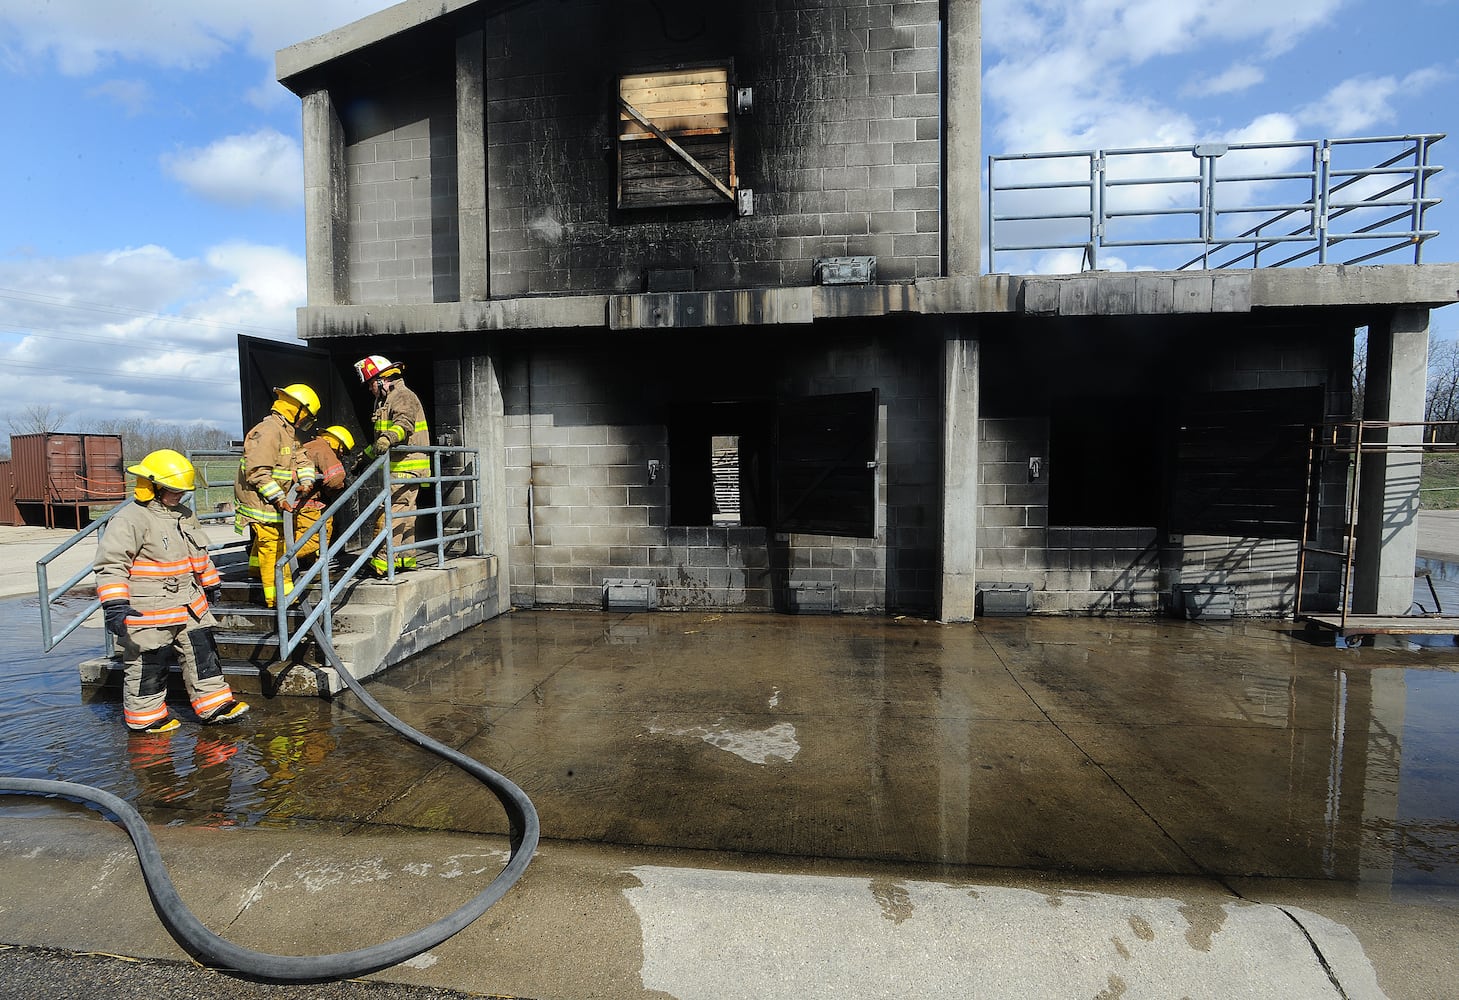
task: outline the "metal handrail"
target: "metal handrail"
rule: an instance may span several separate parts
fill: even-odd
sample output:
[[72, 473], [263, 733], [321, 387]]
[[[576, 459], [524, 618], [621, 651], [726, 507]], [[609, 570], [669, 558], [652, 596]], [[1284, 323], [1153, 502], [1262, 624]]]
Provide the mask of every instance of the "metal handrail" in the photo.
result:
[[[65, 582], [52, 589], [49, 583], [49, 565], [77, 545], [95, 536], [94, 543], [99, 544], [110, 519], [130, 501], [124, 500], [39, 559], [36, 564], [43, 650], [49, 651], [74, 632], [88, 618], [100, 608], [100, 601], [95, 596], [56, 634], [52, 608], [60, 598], [73, 590], [94, 573], [93, 567], [89, 565], [78, 571]], [[208, 467], [203, 460], [213, 458], [229, 458], [235, 460], [241, 455], [241, 448], [221, 451], [201, 450], [187, 452], [187, 457], [203, 475], [202, 487], [232, 486], [233, 478], [215, 482], [208, 479]], [[232, 519], [230, 512], [198, 513], [195, 506], [197, 494], [194, 490], [187, 497], [187, 501], [202, 522]], [[115, 647], [114, 635], [104, 631], [104, 655], [111, 655]], [[231, 541], [211, 544], [207, 547], [211, 553], [240, 543]]]
[[[309, 531], [286, 547], [275, 567], [275, 589], [280, 596], [275, 617], [281, 660], [292, 654], [317, 622], [332, 643], [334, 607], [372, 558], [383, 549], [388, 568], [385, 578], [394, 581], [396, 557], [408, 551], [434, 549], [440, 566], [452, 558], [447, 549], [465, 543], [468, 555], [479, 554], [484, 536], [480, 509], [479, 454], [474, 448], [423, 446], [411, 449], [431, 456], [431, 475], [414, 478], [390, 477], [387, 456], [377, 457], [335, 501], [329, 505]], [[95, 569], [89, 564], [55, 589], [49, 585], [49, 567], [57, 558], [88, 539], [98, 545], [110, 518], [125, 506], [125, 500], [40, 558], [36, 563], [43, 648], [49, 652], [101, 607], [95, 596], [57, 632], [52, 610], [57, 601], [93, 575]], [[436, 505], [416, 508], [415, 518], [435, 517], [435, 538], [397, 547], [393, 539], [394, 518], [389, 500], [391, 487], [409, 484], [436, 487]], [[331, 573], [332, 562], [373, 517], [381, 519], [380, 526], [336, 580]], [[288, 616], [317, 578], [320, 585], [320, 600], [292, 628]], [[359, 513], [346, 529], [331, 534], [328, 528], [332, 518], [359, 498], [364, 498]], [[312, 538], [319, 537], [319, 555], [315, 563], [299, 574], [297, 567], [297, 551]], [[240, 449], [188, 453], [196, 468], [206, 468], [198, 461], [207, 458], [239, 458]], [[467, 488], [469, 495], [463, 503], [444, 504], [444, 487], [455, 484]], [[230, 521], [231, 511], [197, 513], [200, 522]], [[284, 594], [283, 573], [286, 565], [294, 575], [293, 590]], [[242, 544], [242, 539], [209, 544], [210, 552]], [[464, 513], [462, 529], [447, 523], [446, 514]], [[293, 538], [293, 518], [286, 516], [283, 533], [285, 538]], [[459, 471], [446, 471], [443, 467], [452, 456], [458, 456]], [[105, 654], [110, 655], [114, 649], [113, 635], [105, 631]], [[233, 480], [209, 482], [204, 471], [203, 487], [231, 485]], [[188, 498], [189, 504], [196, 504], [196, 490]]]
[[[49, 585], [49, 564], [78, 544], [95, 535], [95, 542], [99, 544], [108, 521], [125, 504], [119, 504], [104, 515], [79, 531], [36, 562], [43, 649], [48, 652], [81, 626], [82, 622], [98, 610], [102, 603], [94, 596], [80, 613], [63, 628], [59, 635], [55, 634], [52, 616], [52, 605], [95, 572], [91, 564], [78, 571], [64, 583], [52, 590]], [[111, 651], [111, 634], [107, 632], [107, 653]]]
[[[1427, 226], [1427, 212], [1442, 201], [1429, 193], [1429, 181], [1444, 168], [1429, 161], [1431, 147], [1445, 134], [1430, 134], [1235, 144], [1208, 143], [1183, 146], [1071, 151], [990, 156], [988, 162], [987, 232], [989, 271], [997, 272], [999, 253], [1081, 250], [1081, 268], [1097, 269], [1100, 249], [1200, 246], [1200, 254], [1166, 269], [1285, 266], [1315, 255], [1317, 263], [1328, 263], [1328, 250], [1351, 241], [1368, 241], [1369, 247], [1342, 264], [1352, 264], [1411, 249], [1414, 263], [1422, 263], [1422, 244], [1440, 234]], [[1310, 168], [1219, 171], [1222, 158], [1232, 153], [1292, 155], [1293, 151], [1310, 151]], [[1142, 188], [1151, 191], [1193, 189], [1194, 198], [1175, 194], [1147, 206], [1112, 204], [1116, 192]], [[1379, 161], [1371, 166], [1334, 168], [1333, 153], [1346, 147], [1373, 148]], [[1284, 195], [1261, 204], [1231, 200], [1228, 193], [1272, 183], [1289, 185]], [[1261, 250], [1295, 243], [1302, 248], [1273, 263], [1261, 263]], [[1236, 233], [1220, 235], [1223, 221], [1268, 216]], [[1366, 180], [1379, 189], [1344, 201], [1336, 197]], [[1199, 169], [1192, 172], [1172, 166], [1171, 156], [1193, 156]], [[1113, 222], [1145, 228], [1120, 238], [1110, 231]], [[1237, 252], [1234, 258], [1215, 264], [1211, 256], [1225, 249]], [[1113, 162], [1131, 165], [1117, 177], [1110, 177]], [[1334, 224], [1350, 215], [1356, 225], [1342, 230]], [[1194, 219], [1195, 232], [1180, 225], [1180, 219]], [[1291, 192], [1291, 184], [1302, 184], [1304, 192]], [[1284, 221], [1287, 232], [1272, 234]], [[1371, 222], [1378, 211], [1386, 217]]]
[[[420, 446], [410, 450], [427, 454], [431, 461], [431, 475], [420, 477], [394, 477], [389, 474], [388, 454], [373, 459], [356, 480], [322, 512], [310, 529], [286, 547], [275, 568], [276, 622], [281, 661], [294, 652], [318, 622], [331, 643], [333, 607], [341, 596], [346, 595], [367, 564], [383, 552], [387, 581], [394, 582], [397, 559], [405, 552], [435, 548], [439, 565], [448, 562], [447, 547], [464, 542], [477, 550], [484, 535], [481, 525], [478, 450], [464, 447]], [[401, 546], [395, 544], [393, 534], [395, 516], [390, 503], [391, 488], [400, 485], [435, 486], [436, 505], [415, 508], [415, 519], [435, 515], [435, 538]], [[336, 580], [331, 571], [333, 559], [345, 550], [347, 543], [374, 518], [378, 526]], [[355, 497], [367, 494], [366, 484], [378, 481], [380, 485], [347, 528], [330, 536], [329, 526], [334, 515], [351, 506]], [[465, 503], [445, 504], [441, 487], [448, 484], [474, 484], [470, 499]], [[297, 569], [297, 552], [317, 536], [320, 550], [314, 563], [300, 574]], [[306, 608], [303, 619], [291, 624], [289, 614], [294, 607], [305, 604], [307, 591], [317, 580], [320, 588], [318, 600]], [[447, 456], [460, 456], [465, 474], [444, 473], [441, 465]], [[463, 530], [450, 530], [444, 515], [455, 512], [467, 514]], [[294, 573], [292, 589], [285, 594], [283, 576], [285, 565]], [[285, 537], [293, 537], [292, 525], [285, 530]]]

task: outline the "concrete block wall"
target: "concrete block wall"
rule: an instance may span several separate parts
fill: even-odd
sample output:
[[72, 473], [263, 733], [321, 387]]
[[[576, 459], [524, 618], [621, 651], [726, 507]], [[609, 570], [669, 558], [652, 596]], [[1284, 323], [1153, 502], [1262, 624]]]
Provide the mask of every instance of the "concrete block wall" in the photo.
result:
[[1159, 610], [1161, 589], [1160, 554], [1154, 528], [1050, 527], [1048, 519], [1048, 475], [1056, 470], [1043, 470], [1037, 480], [1030, 480], [1028, 457], [1048, 455], [1049, 423], [1045, 418], [987, 418], [980, 421], [979, 468], [978, 584], [1000, 582], [1029, 583], [1031, 608], [1034, 613], [1103, 613]]
[[[864, 538], [773, 532], [762, 526], [672, 525], [669, 504], [674, 465], [668, 446], [667, 400], [682, 386], [713, 374], [647, 344], [615, 351], [536, 350], [498, 358], [505, 409], [507, 511], [510, 524], [510, 595], [514, 605], [601, 605], [604, 578], [649, 578], [657, 583], [662, 608], [772, 609], [783, 606], [791, 584], [835, 582], [841, 611], [878, 612], [894, 607], [931, 608], [937, 569], [936, 513], [939, 443], [933, 373], [904, 357], [912, 352], [887, 341], [828, 353], [810, 348], [780, 360], [784, 371], [767, 383], [740, 386], [749, 398], [880, 389], [876, 535]], [[649, 459], [663, 463], [656, 482], [648, 479]]]
[[[670, 15], [587, 0], [567, 0], [502, 14], [486, 34], [488, 213], [491, 289], [494, 297], [581, 292], [640, 292], [647, 267], [693, 267], [700, 289], [809, 285], [817, 256], [876, 255], [880, 280], [906, 280], [940, 273], [939, 4], [934, 0], [761, 0], [673, 9]], [[623, 70], [733, 59], [739, 84], [754, 89], [754, 113], [736, 118], [739, 186], [754, 190], [754, 215], [739, 219], [731, 207], [617, 210], [615, 200], [616, 75]]]
[[403, 90], [397, 95], [364, 104], [370, 111], [346, 120], [346, 156], [349, 210], [348, 245], [350, 302], [358, 304], [458, 301], [460, 284], [457, 211], [455, 97], [450, 87], [437, 86], [434, 90]]
[[[1154, 612], [1169, 609], [1172, 590], [1178, 583], [1222, 584], [1234, 587], [1238, 615], [1290, 615], [1295, 607], [1299, 545], [1295, 540], [1199, 535], [1172, 535], [1162, 540], [1153, 526], [1121, 528], [1049, 526], [1047, 479], [1029, 481], [1027, 458], [1049, 454], [1049, 422], [1042, 417], [991, 417], [980, 420], [978, 582], [1029, 583], [1034, 612], [1063, 613]], [[1324, 386], [1326, 419], [1345, 419], [1350, 409], [1351, 345], [1339, 331], [1283, 331], [1282, 336], [1232, 337], [1232, 351], [1211, 353], [1208, 363], [1180, 372], [1182, 391], [1198, 392]], [[1305, 609], [1316, 610], [1321, 599], [1331, 600], [1338, 587], [1337, 570], [1309, 561]], [[1342, 522], [1344, 490], [1340, 468], [1323, 491], [1324, 519], [1334, 525]]]
[[[1192, 379], [1192, 392], [1325, 386], [1324, 420], [1347, 420], [1351, 414], [1352, 332], [1314, 329], [1306, 331], [1286, 330], [1281, 335], [1237, 342], [1230, 351], [1215, 353]], [[1235, 587], [1237, 613], [1257, 616], [1286, 615], [1294, 612], [1300, 546], [1296, 541], [1225, 536], [1186, 535], [1171, 537], [1166, 562], [1172, 571], [1169, 583], [1222, 583]], [[1342, 573], [1333, 560], [1309, 559], [1303, 608], [1312, 611], [1334, 607]], [[1319, 546], [1336, 549], [1345, 517], [1345, 473], [1334, 467], [1321, 493], [1321, 521], [1329, 530]]]

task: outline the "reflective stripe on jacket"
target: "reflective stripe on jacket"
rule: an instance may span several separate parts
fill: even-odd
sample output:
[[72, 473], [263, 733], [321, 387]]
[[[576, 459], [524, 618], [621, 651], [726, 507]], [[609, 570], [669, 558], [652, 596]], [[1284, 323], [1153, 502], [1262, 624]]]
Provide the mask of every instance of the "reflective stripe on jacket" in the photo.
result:
[[415, 393], [401, 381], [395, 381], [375, 410], [373, 417], [373, 429], [376, 437], [371, 450], [372, 456], [391, 451], [390, 473], [397, 477], [429, 475], [431, 463], [425, 453], [410, 451], [410, 447], [428, 446], [430, 442], [429, 429], [423, 407]]
[[100, 601], [128, 600], [137, 613], [126, 621], [130, 628], [181, 626], [193, 620], [213, 625], [204, 589], [221, 583], [221, 576], [207, 552], [207, 539], [194, 513], [184, 505], [169, 506], [156, 498], [147, 502], [131, 501], [107, 522], [93, 565], [97, 575], [97, 594]]
[[249, 522], [278, 525], [282, 524], [282, 516], [274, 505], [276, 500], [286, 496], [296, 480], [302, 486], [309, 486], [318, 477], [315, 469], [305, 456], [298, 440], [296, 429], [278, 413], [272, 411], [251, 429], [245, 440], [243, 452], [234, 486], [235, 522], [240, 531]]

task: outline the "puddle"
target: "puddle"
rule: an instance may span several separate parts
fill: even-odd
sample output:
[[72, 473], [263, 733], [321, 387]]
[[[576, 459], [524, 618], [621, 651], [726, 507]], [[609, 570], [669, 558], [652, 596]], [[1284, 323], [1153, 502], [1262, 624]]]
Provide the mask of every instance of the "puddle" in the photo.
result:
[[[1292, 623], [1201, 623], [1068, 619], [1001, 619], [962, 629], [853, 618], [842, 620], [743, 615], [700, 621], [664, 613], [613, 620], [595, 612], [515, 612], [467, 631], [371, 682], [371, 693], [400, 718], [516, 779], [538, 805], [547, 838], [752, 853], [1066, 870], [1315, 878], [1382, 886], [1393, 898], [1454, 897], [1459, 882], [1459, 650], [1338, 650], [1294, 638]], [[168, 739], [127, 733], [118, 696], [81, 689], [75, 667], [102, 650], [99, 630], [83, 628], [50, 654], [41, 654], [36, 599], [0, 599], [0, 774], [91, 783], [131, 801], [153, 824], [282, 828], [319, 823], [499, 832], [500, 809], [480, 787], [355, 708], [354, 699], [249, 698], [254, 710], [239, 726], [201, 727], [176, 703], [185, 724]], [[86, 810], [72, 802], [0, 795], [0, 816]]]
[[[400, 757], [398, 739], [385, 752], [378, 723], [336, 704], [308, 698], [283, 699], [272, 705], [251, 695], [249, 724], [207, 727], [195, 723], [186, 704], [169, 694], [169, 703], [185, 724], [167, 737], [130, 733], [123, 724], [120, 695], [81, 688], [77, 672], [79, 662], [104, 653], [99, 629], [82, 627], [48, 653], [41, 652], [38, 602], [33, 598], [0, 599], [0, 775], [70, 781], [100, 787], [136, 805], [151, 822], [223, 827], [286, 827], [301, 819], [336, 817], [360, 798], [358, 774], [374, 773], [387, 782], [393, 770], [389, 763], [367, 761], [374, 755]], [[0, 815], [42, 815], [87, 808], [67, 801], [5, 795], [0, 796]], [[353, 743], [357, 750], [338, 761], [332, 760], [342, 742]], [[336, 799], [328, 815], [321, 815], [320, 803]], [[358, 729], [354, 740], [345, 734]]]

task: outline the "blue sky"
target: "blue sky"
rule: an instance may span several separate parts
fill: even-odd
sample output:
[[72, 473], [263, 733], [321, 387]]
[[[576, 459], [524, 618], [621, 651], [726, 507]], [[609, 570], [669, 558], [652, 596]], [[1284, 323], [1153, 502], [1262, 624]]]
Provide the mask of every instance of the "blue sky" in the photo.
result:
[[[292, 340], [295, 310], [304, 303], [304, 235], [299, 101], [273, 80], [273, 52], [391, 5], [377, 0], [149, 0], [5, 0], [0, 15], [0, 123], [13, 142], [0, 164], [0, 358], [11, 376], [0, 418], [17, 419], [33, 406], [50, 406], [64, 415], [63, 430], [87, 430], [93, 420], [114, 416], [206, 421], [238, 433], [236, 333]], [[1307, 139], [1451, 131], [1459, 84], [1459, 0], [984, 0], [984, 154], [1185, 144], [1200, 141]], [[1426, 246], [1425, 261], [1459, 261], [1459, 138], [1458, 134], [1436, 146], [1437, 162], [1456, 164], [1438, 178], [1439, 205], [1430, 220], [1447, 235]], [[1451, 339], [1459, 329], [1459, 306], [1436, 312], [1434, 330]]]

